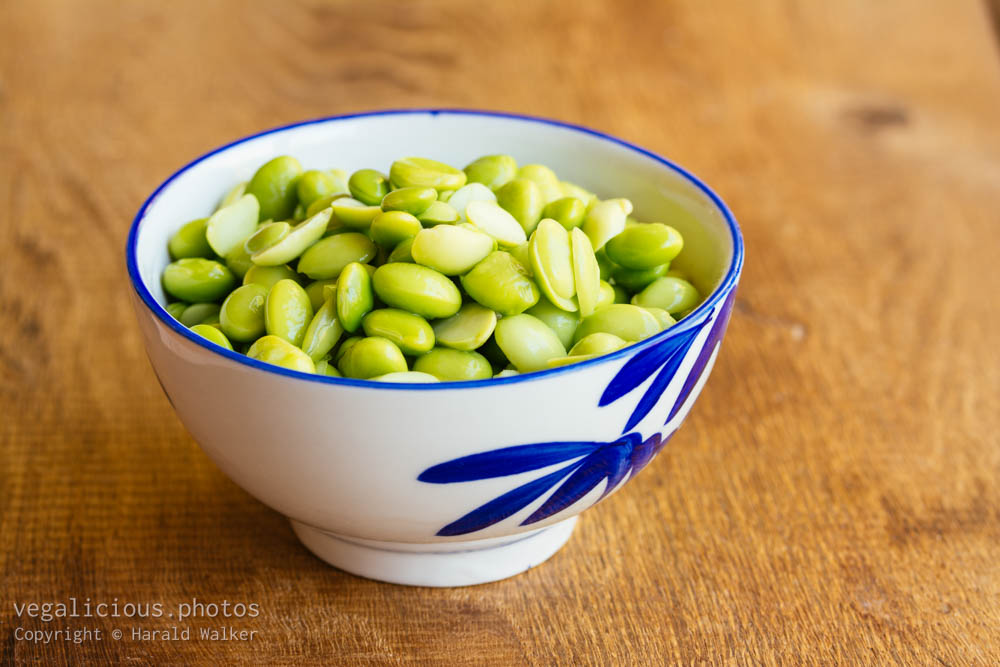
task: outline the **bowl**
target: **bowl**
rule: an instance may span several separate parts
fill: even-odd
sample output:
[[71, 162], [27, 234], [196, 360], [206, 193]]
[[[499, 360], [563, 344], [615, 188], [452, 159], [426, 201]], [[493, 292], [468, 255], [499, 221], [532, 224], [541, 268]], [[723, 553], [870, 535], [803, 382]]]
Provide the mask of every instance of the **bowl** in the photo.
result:
[[[556, 121], [503, 113], [437, 109], [384, 111], [318, 119], [269, 130], [215, 149], [180, 169], [155, 190], [136, 215], [127, 240], [127, 263], [136, 313], [151, 364], [184, 426], [221, 470], [255, 498], [288, 517], [301, 543], [329, 564], [364, 577], [409, 585], [446, 586], [477, 584], [512, 576], [546, 560], [568, 540], [579, 514], [622, 487], [655, 457], [684, 421], [713, 367], [728, 321], [742, 266], [743, 248], [739, 227], [721, 199], [689, 172], [650, 151], [597, 131]], [[395, 384], [312, 375], [262, 363], [214, 345], [185, 328], [167, 313], [160, 275], [168, 262], [167, 239], [184, 221], [207, 215], [232, 185], [248, 179], [258, 165], [281, 153], [297, 156], [305, 167], [384, 167], [406, 154], [430, 157], [461, 166], [482, 154], [511, 153], [520, 164], [540, 162], [602, 197], [629, 197], [640, 220], [669, 222], [683, 234], [686, 247], [672, 265], [687, 271], [707, 299], [670, 329], [619, 351], [578, 364], [530, 374], [461, 383]]]

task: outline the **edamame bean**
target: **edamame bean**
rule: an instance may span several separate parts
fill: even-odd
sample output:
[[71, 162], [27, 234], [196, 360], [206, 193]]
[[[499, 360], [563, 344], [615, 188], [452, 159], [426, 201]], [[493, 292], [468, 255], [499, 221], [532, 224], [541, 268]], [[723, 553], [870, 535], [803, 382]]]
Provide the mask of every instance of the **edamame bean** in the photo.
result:
[[324, 288], [329, 285], [334, 287], [334, 295], [335, 291], [336, 279], [328, 279], [314, 281], [305, 286], [305, 290], [313, 307], [314, 311], [318, 311], [325, 301], [327, 296], [324, 293]]
[[549, 369], [572, 365], [594, 358], [599, 355], [567, 355], [569, 356], [552, 358], [547, 363], [545, 367]]
[[336, 352], [332, 357], [335, 364], [339, 364], [344, 357], [353, 345], [362, 340], [363, 336], [352, 336], [343, 340]]
[[626, 346], [628, 342], [613, 334], [602, 332], [597, 332], [588, 335], [580, 339], [569, 351], [569, 355], [604, 355], [622, 348]]
[[248, 253], [253, 254], [258, 252], [263, 249], [276, 243], [288, 235], [292, 227], [288, 222], [281, 221], [276, 223], [272, 222], [261, 225], [244, 243], [244, 247]]
[[497, 344], [519, 372], [530, 372], [544, 369], [552, 358], [566, 357], [566, 350], [554, 331], [539, 319], [527, 314], [521, 314], [502, 318], [497, 324], [495, 334]]
[[411, 255], [415, 263], [434, 269], [445, 275], [460, 275], [466, 273], [493, 251], [494, 247], [493, 239], [479, 231], [451, 225], [443, 225], [420, 230], [414, 238], [410, 248]]
[[584, 205], [586, 211], [598, 200], [595, 194], [571, 182], [561, 181], [560, 186], [564, 197], [573, 197], [579, 199]]
[[390, 168], [390, 177], [392, 184], [398, 188], [416, 187], [431, 188], [438, 190], [457, 190], [467, 183], [465, 173], [444, 163], [427, 158], [413, 157], [407, 157], [393, 162]]
[[425, 211], [418, 216], [419, 221], [425, 225], [432, 226], [442, 224], [453, 224], [462, 219], [457, 210], [448, 203], [439, 200], [431, 203]]
[[296, 189], [299, 205], [305, 207], [305, 217], [311, 217], [308, 212], [308, 207], [314, 202], [324, 197], [343, 193], [342, 186], [339, 179], [333, 174], [327, 171], [315, 170], [308, 170], [303, 173], [296, 184]]
[[[332, 214], [332, 209], [325, 209], [298, 224], [272, 243], [253, 253], [251, 257], [254, 264], [261, 266], [275, 266], [290, 262], [301, 255], [308, 248], [321, 239], [326, 230]], [[246, 243], [247, 250], [251, 250], [251, 242], [256, 239], [256, 235]], [[262, 245], [268, 239], [261, 239]]]
[[671, 314], [678, 313], [692, 308], [697, 305], [700, 300], [700, 295], [695, 287], [689, 282], [681, 278], [664, 276], [655, 280], [632, 298], [632, 303], [641, 306], [661, 308]]
[[658, 333], [661, 329], [660, 324], [654, 316], [643, 308], [629, 304], [613, 304], [597, 310], [590, 316], [582, 320], [574, 335], [574, 341], [578, 342], [591, 334], [601, 332], [613, 334], [624, 340], [631, 342], [636, 342]]
[[530, 250], [533, 273], [540, 289], [553, 304], [562, 309], [573, 312], [578, 309], [577, 303], [572, 300], [576, 292], [569, 236], [565, 229], [552, 219], [542, 219], [532, 237], [530, 244]]
[[490, 378], [492, 374], [492, 368], [488, 360], [482, 355], [473, 351], [465, 351], [443, 347], [438, 347], [415, 359], [413, 370], [419, 372], [429, 374], [441, 381], [464, 381]]
[[342, 377], [342, 375], [327, 359], [323, 359], [315, 363], [316, 370], [314, 371], [319, 375], [325, 375], [331, 377]]
[[168, 243], [168, 251], [172, 260], [192, 257], [213, 258], [215, 254], [206, 237], [207, 218], [200, 218], [189, 222], [182, 226], [171, 238]]
[[475, 303], [467, 303], [452, 317], [434, 322], [433, 329], [437, 345], [465, 351], [472, 351], [482, 346], [492, 335], [497, 322], [496, 312]]
[[465, 218], [472, 224], [496, 240], [501, 246], [510, 247], [521, 245], [527, 241], [527, 236], [515, 217], [509, 213], [495, 202], [479, 200], [474, 200], [465, 207]]
[[303, 288], [295, 280], [283, 279], [273, 285], [267, 295], [264, 312], [266, 330], [268, 334], [280, 337], [297, 346], [301, 345], [305, 332], [313, 316], [311, 303]]
[[[330, 208], [333, 202], [339, 199], [349, 197], [348, 193], [344, 192], [325, 196], [315, 200], [306, 208], [306, 217], [311, 217], [322, 210]], [[342, 226], [338, 219], [336, 225], [337, 226]]]
[[201, 323], [210, 324], [213, 318], [216, 322], [220, 311], [220, 306], [215, 303], [195, 303], [187, 307], [181, 315], [179, 320], [184, 326], [191, 327]]
[[236, 278], [228, 268], [216, 261], [202, 258], [184, 258], [168, 264], [163, 273], [163, 286], [167, 293], [180, 300], [190, 302], [207, 302], [219, 300], [235, 286]]
[[315, 280], [323, 280], [337, 278], [346, 266], [352, 262], [365, 263], [376, 256], [377, 249], [374, 243], [365, 235], [355, 232], [349, 232], [325, 238], [315, 243], [304, 252], [298, 262], [297, 271]]
[[539, 164], [528, 164], [521, 167], [518, 172], [517, 177], [535, 182], [539, 187], [541, 191], [543, 200], [546, 204], [562, 197], [563, 193], [557, 176], [549, 167]]
[[554, 219], [566, 229], [570, 230], [581, 225], [586, 214], [586, 207], [582, 200], [575, 197], [563, 197], [550, 202], [546, 206], [543, 210], [542, 217]]
[[241, 198], [246, 192], [246, 188], [249, 182], [243, 182], [238, 184], [228, 191], [216, 208], [218, 210], [235, 202]]
[[222, 305], [219, 316], [222, 330], [229, 339], [238, 342], [250, 342], [265, 334], [266, 330], [264, 308], [270, 288], [254, 282], [235, 289], [225, 300]]
[[389, 191], [389, 183], [387, 177], [375, 169], [361, 169], [353, 173], [348, 181], [351, 197], [369, 206], [378, 206], [384, 197]]
[[580, 322], [579, 312], [569, 312], [555, 306], [546, 298], [542, 296], [537, 304], [524, 312], [540, 320], [556, 333], [564, 347], [568, 349], [572, 345], [574, 333]]
[[546, 203], [543, 198], [542, 192], [536, 183], [527, 179], [516, 178], [496, 190], [497, 202], [500, 206], [514, 217], [528, 236], [532, 233], [540, 220]]
[[666, 275], [669, 268], [669, 264], [665, 264], [649, 269], [630, 269], [616, 265], [612, 274], [616, 284], [633, 293], [640, 291], [657, 279]]
[[411, 238], [403, 241], [398, 244], [387, 257], [387, 263], [406, 262], [410, 263], [414, 262], [412, 255], [412, 249], [413, 239]]
[[247, 240], [256, 230], [258, 221], [259, 207], [255, 196], [247, 194], [231, 204], [216, 211], [206, 222], [206, 238], [207, 242], [216, 254], [223, 257]]
[[601, 249], [608, 240], [624, 231], [626, 217], [633, 210], [630, 200], [619, 198], [601, 201], [593, 205], [583, 221], [582, 228], [589, 238], [595, 251]]
[[381, 211], [405, 211], [415, 216], [419, 216], [427, 211], [430, 206], [437, 198], [437, 193], [433, 188], [421, 187], [404, 187], [388, 193], [381, 201]]
[[230, 269], [237, 279], [242, 280], [249, 269], [254, 265], [251, 259], [250, 254], [245, 250], [245, 242], [240, 244], [227, 254], [224, 259], [226, 267]]
[[190, 305], [184, 302], [174, 302], [169, 304], [165, 307], [166, 311], [176, 320], [180, 321], [180, 318], [184, 311], [184, 310]]
[[371, 275], [365, 265], [356, 262], [352, 262], [346, 266], [338, 279], [336, 290], [336, 303], [338, 319], [345, 330], [352, 333], [358, 329], [364, 316], [374, 308], [374, 299]]
[[440, 381], [434, 376], [429, 374], [416, 371], [402, 371], [369, 378], [374, 381], [396, 383], [436, 383]]
[[382, 212], [381, 207], [368, 205], [350, 197], [338, 197], [331, 202], [329, 207], [332, 212], [332, 219], [336, 219], [337, 225], [357, 229], [364, 229], [369, 227], [375, 216]]
[[316, 362], [326, 356], [334, 348], [344, 332], [343, 328], [337, 316], [335, 299], [327, 299], [316, 312], [307, 328], [300, 348]]
[[516, 161], [511, 155], [492, 155], [480, 157], [469, 164], [464, 168], [468, 183], [480, 183], [495, 191], [516, 177], [518, 168]]
[[600, 270], [589, 239], [581, 230], [574, 228], [570, 234], [571, 255], [577, 300], [582, 318], [586, 317], [593, 313], [600, 297]]
[[264, 286], [268, 291], [279, 281], [285, 279], [290, 279], [299, 282], [299, 275], [288, 266], [257, 266], [255, 265], [248, 270], [243, 279], [243, 285], [254, 283]]
[[366, 379], [396, 372], [404, 372], [408, 370], [407, 362], [399, 348], [389, 340], [379, 337], [367, 337], [359, 340], [349, 348], [339, 362], [338, 367], [345, 377], [361, 379]]
[[255, 341], [246, 352], [248, 357], [293, 370], [308, 373], [315, 373], [315, 365], [311, 358], [301, 350], [282, 338], [272, 335], [265, 335]]
[[645, 223], [629, 227], [609, 240], [606, 245], [606, 251], [609, 258], [621, 266], [632, 269], [648, 269], [667, 264], [679, 254], [683, 246], [683, 238], [673, 227], [660, 223]]
[[373, 278], [374, 291], [384, 303], [431, 319], [444, 318], [454, 315], [460, 309], [462, 301], [461, 294], [453, 282], [443, 274], [427, 267], [416, 264], [394, 262], [382, 265], [376, 269]]
[[254, 196], [259, 204], [259, 220], [286, 220], [291, 217], [298, 202], [297, 184], [303, 170], [298, 160], [290, 156], [281, 156], [268, 161], [257, 170], [247, 185], [246, 192]]
[[520, 313], [538, 303], [540, 293], [534, 281], [528, 277], [526, 269], [509, 253], [502, 251], [494, 251], [459, 279], [467, 294], [481, 305], [506, 316]]
[[421, 316], [402, 310], [390, 308], [384, 308], [371, 311], [362, 319], [362, 326], [367, 336], [379, 336], [391, 341], [405, 354], [412, 355], [418, 355], [427, 352], [435, 346], [435, 334], [430, 324]]
[[369, 232], [370, 238], [378, 245], [387, 248], [393, 248], [403, 241], [416, 236], [422, 229], [420, 221], [414, 216], [404, 211], [389, 211], [380, 213], [373, 220]]
[[629, 296], [627, 291], [620, 285], [614, 285], [613, 289], [615, 293], [614, 303], [619, 304], [629, 304]]
[[601, 279], [598, 297], [595, 306], [595, 310], [603, 306], [611, 304], [615, 302], [615, 289], [607, 282]]
[[197, 324], [191, 327], [191, 331], [208, 340], [215, 344], [233, 351], [232, 345], [223, 333], [215, 326], [207, 324]]
[[490, 188], [480, 183], [469, 183], [453, 193], [448, 200], [448, 205], [455, 209], [458, 213], [462, 221], [467, 221], [466, 209], [469, 204], [474, 201], [483, 201], [495, 203], [497, 199], [496, 196]]
[[677, 322], [666, 310], [655, 307], [643, 307], [646, 311], [651, 313], [658, 321], [662, 329], [668, 328]]

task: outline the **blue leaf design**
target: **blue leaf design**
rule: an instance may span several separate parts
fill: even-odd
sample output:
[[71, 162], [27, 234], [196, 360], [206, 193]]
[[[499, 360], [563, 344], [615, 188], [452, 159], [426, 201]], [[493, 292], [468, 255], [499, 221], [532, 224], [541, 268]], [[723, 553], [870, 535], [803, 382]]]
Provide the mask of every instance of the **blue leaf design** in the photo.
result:
[[685, 403], [693, 388], [699, 380], [708, 362], [716, 347], [721, 340], [731, 315], [731, 311], [735, 300], [735, 289], [720, 309], [716, 316], [711, 330], [702, 349], [691, 370], [665, 422], [670, 422]]
[[531, 515], [520, 524], [528, 525], [545, 519], [567, 508], [584, 496], [608, 476], [610, 471], [617, 471], [619, 466], [624, 465], [631, 448], [626, 443], [602, 449], [587, 457], [576, 471], [566, 479], [548, 499]]
[[664, 364], [660, 371], [636, 406], [622, 432], [629, 431], [649, 413], [659, 400], [663, 392], [670, 382], [698, 334], [708, 321], [707, 319], [679, 337], [677, 343], [671, 346], [671, 354], [665, 359]]
[[569, 473], [579, 467], [582, 463], [575, 463], [516, 488], [477, 508], [455, 521], [447, 525], [437, 532], [437, 536], [457, 536], [477, 531], [504, 520], [534, 501]]
[[587, 442], [549, 442], [503, 448], [459, 458], [433, 466], [423, 471], [417, 478], [421, 482], [440, 484], [471, 481], [506, 476], [546, 467], [588, 454], [603, 446], [603, 443]]
[[640, 446], [633, 449], [630, 461], [633, 476], [640, 470], [648, 464], [662, 445], [661, 441], [662, 437], [660, 433], [655, 433]]
[[633, 357], [622, 367], [609, 384], [600, 398], [598, 408], [614, 402], [640, 385], [663, 361], [672, 352], [672, 346], [665, 344], [651, 347], [638, 353]]

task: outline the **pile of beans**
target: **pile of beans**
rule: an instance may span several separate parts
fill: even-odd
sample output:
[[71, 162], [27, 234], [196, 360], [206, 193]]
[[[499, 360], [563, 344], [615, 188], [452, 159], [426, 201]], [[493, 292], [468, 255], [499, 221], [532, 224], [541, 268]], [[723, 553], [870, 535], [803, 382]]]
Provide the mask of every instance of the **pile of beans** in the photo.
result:
[[304, 372], [383, 381], [424, 382], [472, 380], [550, 369], [609, 353], [670, 327], [700, 302], [701, 296], [685, 275], [669, 267], [684, 245], [680, 233], [668, 224], [632, 220], [632, 203], [622, 197], [603, 200], [539, 164], [518, 165], [510, 155], [481, 156], [461, 170], [431, 159], [410, 157], [393, 162], [387, 175], [377, 170], [304, 170], [294, 157], [278, 156], [260, 167], [249, 181], [230, 190], [212, 216], [187, 222], [168, 241], [171, 261], [162, 276], [171, 315], [211, 342], [262, 361]]

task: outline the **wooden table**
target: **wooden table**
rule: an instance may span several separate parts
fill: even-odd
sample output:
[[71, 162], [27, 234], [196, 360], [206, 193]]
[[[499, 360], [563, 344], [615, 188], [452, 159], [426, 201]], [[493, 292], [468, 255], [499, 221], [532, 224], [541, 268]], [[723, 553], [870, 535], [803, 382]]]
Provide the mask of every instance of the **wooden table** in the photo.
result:
[[[88, 2], [21, 0], [0, 7], [0, 662], [195, 663], [498, 664], [831, 663], [984, 664], [1000, 662], [1000, 282], [1000, 57], [988, 7], [978, 2], [406, 2]], [[493, 108], [554, 117], [599, 128], [668, 155], [712, 183], [733, 208], [746, 234], [747, 266], [724, 350], [697, 407], [669, 448], [628, 488], [585, 516], [569, 545], [544, 566], [502, 583], [452, 590], [412, 589], [357, 579], [325, 566], [297, 543], [286, 521], [235, 486], [210, 463], [177, 421], [146, 360], [129, 301], [123, 249], [128, 224], [144, 197], [177, 167], [223, 141], [298, 119], [369, 109], [429, 105]], [[164, 629], [168, 619], [32, 619], [14, 605], [72, 599], [122, 603], [257, 603], [260, 615], [226, 624], [255, 634], [251, 640], [114, 641], [113, 628]], [[18, 639], [17, 629], [96, 628], [103, 641], [35, 643]]]

